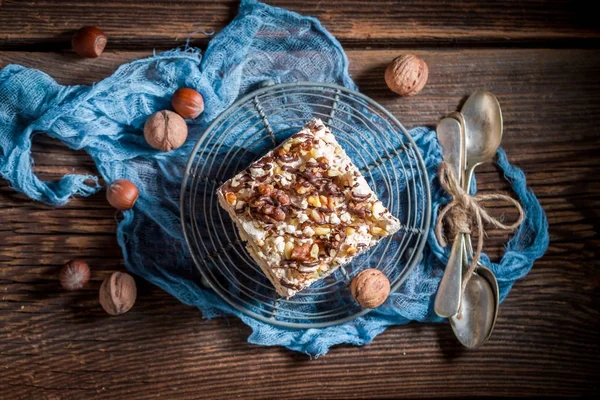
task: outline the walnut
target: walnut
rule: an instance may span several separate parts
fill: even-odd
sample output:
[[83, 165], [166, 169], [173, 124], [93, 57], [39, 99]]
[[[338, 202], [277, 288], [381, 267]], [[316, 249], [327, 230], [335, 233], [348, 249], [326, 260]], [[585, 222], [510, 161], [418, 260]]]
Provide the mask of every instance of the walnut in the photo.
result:
[[311, 244], [308, 242], [301, 245], [294, 247], [294, 248], [291, 253], [289, 258], [292, 260], [301, 261], [305, 261], [309, 260], [310, 256]]
[[422, 59], [410, 54], [405, 54], [394, 59], [388, 66], [385, 71], [385, 80], [390, 90], [402, 96], [413, 96], [420, 92], [426, 84], [428, 77], [428, 69], [427, 65]]
[[279, 204], [283, 206], [287, 206], [290, 205], [291, 202], [289, 197], [285, 192], [281, 191], [280, 190], [277, 194], [276, 199], [279, 203]]
[[277, 221], [284, 221], [286, 217], [286, 213], [281, 209], [282, 208], [276, 207], [273, 212], [271, 217]]
[[351, 293], [355, 300], [364, 308], [372, 309], [378, 307], [385, 302], [389, 295], [390, 291], [390, 283], [387, 277], [380, 271], [376, 269], [366, 269], [357, 275], [351, 282]]
[[168, 110], [163, 110], [152, 115], [146, 122], [144, 126], [144, 136], [149, 145], [153, 148], [167, 152], [180, 147], [186, 141], [188, 133], [188, 129], [184, 119], [176, 113]]
[[109, 314], [114, 315], [122, 314], [130, 310], [134, 304], [137, 296], [137, 291], [135, 281], [129, 274], [118, 272], [114, 272], [109, 278], [105, 279], [101, 286], [99, 294], [99, 301], [104, 310]]

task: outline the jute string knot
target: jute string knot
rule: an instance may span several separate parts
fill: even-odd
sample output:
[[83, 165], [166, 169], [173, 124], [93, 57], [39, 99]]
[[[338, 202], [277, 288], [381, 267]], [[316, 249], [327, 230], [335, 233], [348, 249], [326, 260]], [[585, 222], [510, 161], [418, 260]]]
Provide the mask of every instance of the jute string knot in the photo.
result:
[[[450, 235], [455, 238], [457, 234], [471, 234], [475, 229], [478, 233], [476, 250], [463, 283], [463, 289], [475, 270], [483, 249], [483, 238], [485, 233], [483, 223], [485, 222], [492, 225], [496, 228], [511, 231], [515, 230], [524, 220], [524, 212], [519, 202], [511, 197], [501, 193], [479, 194], [472, 196], [462, 188], [452, 169], [446, 162], [442, 162], [439, 169], [439, 180], [442, 188], [452, 196], [452, 201], [441, 210], [438, 216], [435, 233], [440, 244], [445, 247], [448, 243], [443, 231], [445, 219]], [[511, 224], [505, 224], [490, 215], [483, 206], [484, 201], [501, 200], [510, 203], [517, 209], [519, 216], [517, 220]]]

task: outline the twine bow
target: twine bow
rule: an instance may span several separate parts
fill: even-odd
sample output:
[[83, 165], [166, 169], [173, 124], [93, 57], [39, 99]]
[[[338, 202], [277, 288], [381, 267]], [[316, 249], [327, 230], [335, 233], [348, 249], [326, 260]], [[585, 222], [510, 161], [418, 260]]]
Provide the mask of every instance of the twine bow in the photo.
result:
[[[452, 169], [446, 162], [442, 162], [439, 171], [439, 180], [442, 188], [452, 196], [452, 201], [443, 208], [439, 214], [435, 230], [436, 236], [441, 245], [445, 247], [447, 243], [443, 233], [443, 222], [446, 217], [450, 232], [454, 238], [457, 233], [471, 234], [473, 224], [478, 233], [476, 251], [473, 257], [466, 277], [463, 282], [463, 290], [476, 268], [482, 252], [484, 231], [483, 222], [488, 223], [499, 229], [514, 231], [524, 220], [524, 212], [518, 201], [506, 195], [498, 193], [471, 195], [461, 187]], [[488, 214], [482, 203], [493, 200], [502, 200], [511, 203], [518, 210], [519, 218], [514, 223], [507, 225]]]

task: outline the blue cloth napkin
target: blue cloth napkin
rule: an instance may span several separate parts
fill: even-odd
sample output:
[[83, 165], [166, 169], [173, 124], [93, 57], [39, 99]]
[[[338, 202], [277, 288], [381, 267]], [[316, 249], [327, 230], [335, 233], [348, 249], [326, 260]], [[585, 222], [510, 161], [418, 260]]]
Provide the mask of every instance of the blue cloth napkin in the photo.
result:
[[[264, 345], [278, 345], [313, 355], [325, 354], [331, 346], [342, 343], [365, 345], [388, 326], [417, 321], [441, 321], [432, 311], [433, 299], [447, 259], [447, 249], [441, 248], [430, 230], [423, 258], [398, 292], [392, 294], [385, 305], [365, 316], [344, 324], [327, 328], [302, 330], [278, 328], [242, 315], [201, 285], [183, 237], [179, 214], [179, 192], [185, 165], [194, 143], [207, 126], [238, 97], [257, 88], [260, 82], [270, 79], [276, 82], [308, 81], [333, 83], [356, 89], [348, 71], [348, 61], [340, 44], [321, 25], [318, 20], [249, 0], [242, 2], [238, 16], [212, 40], [203, 58], [197, 49], [188, 48], [165, 52], [121, 66], [112, 76], [92, 86], [62, 86], [41, 71], [10, 64], [0, 71], [0, 173], [17, 190], [36, 200], [56, 206], [64, 205], [74, 195], [89, 196], [100, 189], [95, 176], [69, 174], [55, 182], [43, 182], [32, 173], [31, 140], [35, 133], [42, 132], [61, 141], [73, 149], [83, 149], [90, 154], [107, 183], [122, 177], [133, 181], [140, 189], [140, 196], [134, 209], [126, 212], [118, 227], [118, 241], [122, 248], [127, 269], [169, 292], [183, 302], [201, 309], [206, 318], [233, 313], [253, 329], [249, 342]], [[548, 227], [544, 212], [532, 192], [527, 188], [523, 172], [509, 163], [504, 152], [500, 149], [497, 162], [525, 210], [526, 220], [507, 244], [505, 254], [499, 263], [493, 263], [484, 255], [482, 261], [491, 268], [499, 279], [502, 300], [515, 281], [528, 273], [534, 261], [543, 254], [548, 244]], [[158, 152], [147, 145], [142, 134], [144, 121], [154, 112], [170, 107], [170, 96], [180, 87], [194, 87], [204, 95], [206, 110], [198, 120], [189, 121], [190, 135], [184, 147], [168, 153]], [[441, 158], [441, 151], [433, 130], [421, 126], [410, 131], [423, 156], [431, 180], [434, 220], [440, 205], [449, 201], [435, 178]]]

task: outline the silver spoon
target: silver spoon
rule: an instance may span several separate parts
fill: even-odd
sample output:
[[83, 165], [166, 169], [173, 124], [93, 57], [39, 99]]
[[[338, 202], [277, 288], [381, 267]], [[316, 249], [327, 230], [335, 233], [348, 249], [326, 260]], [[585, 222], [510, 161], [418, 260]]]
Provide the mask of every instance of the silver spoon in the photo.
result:
[[[461, 234], [457, 234], [454, 240], [446, 267], [436, 295], [434, 306], [434, 310], [437, 315], [444, 318], [448, 318], [456, 314], [459, 310], [461, 299], [462, 274], [462, 254], [464, 246], [464, 236]], [[446, 117], [439, 122], [436, 130], [439, 142], [442, 147], [443, 159], [449, 165], [459, 182], [461, 182], [465, 167], [465, 142], [463, 129], [459, 121], [453, 118]]]
[[[499, 293], [497, 280], [491, 271], [478, 263], [478, 268], [467, 284], [459, 312], [450, 318], [451, 325], [459, 341], [467, 347], [477, 347], [484, 343], [490, 336], [496, 321], [499, 303], [498, 298]], [[465, 130], [466, 146], [466, 170], [463, 185], [466, 191], [470, 187], [475, 167], [493, 158], [501, 142], [503, 126], [500, 106], [495, 96], [487, 91], [480, 90], [471, 95], [464, 104], [461, 114]], [[467, 254], [472, 254], [470, 235], [466, 235], [463, 251], [463, 262], [466, 268], [468, 264]]]

